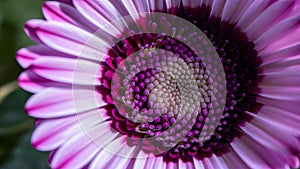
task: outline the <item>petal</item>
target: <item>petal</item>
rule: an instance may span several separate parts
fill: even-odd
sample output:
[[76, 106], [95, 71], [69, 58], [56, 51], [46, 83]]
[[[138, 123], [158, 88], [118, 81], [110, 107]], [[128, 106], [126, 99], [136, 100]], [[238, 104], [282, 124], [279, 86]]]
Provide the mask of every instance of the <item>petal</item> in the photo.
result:
[[65, 3], [71, 5], [73, 5], [73, 1], [72, 3], [73, 0], [56, 0], [56, 1]]
[[296, 29], [300, 24], [300, 16], [295, 16], [297, 17], [289, 18], [278, 23], [278, 24], [271, 28], [254, 41], [255, 45], [256, 50], [260, 50], [264, 48], [268, 45], [281, 38], [286, 35], [286, 33]]
[[30, 68], [30, 70], [34, 71], [37, 74], [41, 76], [50, 80], [65, 83], [75, 84], [92, 85], [97, 85], [101, 84], [99, 80], [98, 79], [102, 76], [100, 70], [100, 64], [98, 64], [94, 62], [78, 59], [56, 58], [54, 59], [50, 57], [45, 57], [47, 58], [41, 58], [36, 60]]
[[50, 47], [61, 52], [65, 53], [79, 57], [93, 60], [98, 61], [102, 59], [107, 51], [110, 47], [107, 43], [98, 38], [94, 35], [75, 26], [69, 24], [56, 22], [48, 22], [50, 23], [45, 23], [38, 26], [36, 33], [41, 40]]
[[139, 148], [135, 147], [129, 147], [126, 142], [126, 136], [122, 136], [114, 140], [110, 143], [100, 152], [99, 153], [95, 159], [88, 168], [95, 169], [112, 168], [116, 169], [127, 168], [128, 166], [131, 161], [131, 157], [134, 157], [137, 152], [138, 154]]
[[184, 7], [189, 7], [193, 8], [200, 7], [202, 5], [203, 1], [201, 0], [194, 1], [188, 0], [182, 0], [182, 3]]
[[[297, 55], [299, 55], [300, 45], [300, 43], [295, 43], [297, 44], [292, 44], [289, 46], [282, 46], [279, 48], [272, 50], [274, 51], [265, 50], [260, 52], [260, 56], [263, 61], [261, 65], [263, 69], [266, 64], [266, 66], [269, 64], [280, 61], [281, 60], [287, 59]], [[272, 66], [271, 64], [270, 66]]]
[[180, 159], [179, 158], [178, 165], [179, 169], [194, 169], [194, 164], [191, 162], [185, 162]]
[[54, 50], [44, 45], [39, 44], [39, 45], [23, 48], [18, 51], [16, 55], [16, 58], [18, 62], [23, 68], [27, 68], [31, 65], [33, 61], [40, 57], [52, 56], [59, 57], [74, 58], [74, 56], [68, 55]]
[[[289, 155], [295, 153], [298, 155], [300, 154], [300, 142], [293, 136], [300, 132], [294, 133], [293, 131], [289, 130], [281, 124], [279, 123], [274, 123], [274, 121], [272, 121], [262, 116], [258, 113], [257, 115], [249, 112], [246, 112], [255, 119], [251, 121], [251, 122], [242, 127], [241, 127], [247, 134], [253, 138], [258, 142], [264, 146], [276, 151]], [[265, 108], [261, 111], [266, 111]], [[277, 112], [272, 112], [275, 113]]]
[[244, 169], [249, 168], [241, 159], [235, 152], [232, 151], [228, 153], [224, 155], [223, 154], [223, 158], [226, 163], [228, 167], [228, 168], [232, 169], [231, 168], [233, 169], [238, 168]]
[[268, 86], [285, 87], [299, 87], [300, 85], [300, 73], [296, 72], [295, 72], [289, 71], [291, 72], [281, 72], [270, 74], [263, 76], [262, 80], [258, 83], [258, 86]]
[[166, 162], [163, 161], [163, 157], [157, 157], [153, 158], [155, 159], [153, 166], [155, 168], [162, 168], [162, 169], [166, 168]]
[[215, 168], [229, 169], [228, 166], [222, 157], [217, 157], [214, 153], [209, 160], [210, 160], [210, 162], [213, 166]]
[[48, 21], [54, 21], [63, 22], [75, 25], [75, 26], [80, 27], [86, 29], [88, 29], [93, 32], [97, 30], [97, 27], [90, 22], [84, 17], [73, 7], [69, 5], [62, 3], [51, 1], [47, 1], [49, 2], [45, 2], [42, 9], [43, 9], [43, 13], [45, 17]]
[[46, 79], [36, 74], [32, 71], [31, 70], [27, 70], [23, 72], [22, 72], [18, 79], [18, 83], [21, 88], [27, 91], [32, 93], [36, 93], [40, 92], [45, 89], [49, 87], [60, 88], [72, 88], [72, 84], [61, 83]]
[[[109, 24], [113, 21], [117, 19], [122, 17], [119, 12], [121, 10], [116, 9], [116, 6], [109, 1], [91, 0], [80, 0], [78, 1], [74, 1], [75, 8], [86, 18], [95, 25], [99, 28], [101, 28]], [[112, 27], [111, 30], [112, 28], [114, 33], [115, 31], [115, 34], [119, 34], [122, 32], [122, 28], [121, 30], [117, 30], [121, 28], [122, 27]], [[113, 31], [109, 30], [105, 29], [110, 32]], [[119, 0], [118, 3], [120, 4]]]
[[82, 132], [82, 126], [84, 125], [85, 129], [92, 127], [108, 119], [108, 117], [104, 115], [105, 110], [97, 109], [81, 114], [79, 119], [77, 115], [62, 118], [54, 119], [43, 120], [36, 128], [32, 135], [31, 141], [33, 146], [37, 149], [43, 151], [48, 151], [53, 150], [57, 148], [62, 145], [72, 137], [78, 133]]
[[166, 166], [166, 169], [179, 169], [179, 167], [177, 163], [178, 162], [168, 162]]
[[42, 121], [35, 130], [32, 135], [31, 142], [34, 147], [39, 150], [44, 151], [49, 151], [53, 150], [57, 148], [64, 143], [64, 141], [74, 134], [81, 130], [75, 125], [77, 120], [76, 116], [72, 116], [72, 117], [60, 119], [46, 120]]
[[261, 96], [269, 98], [277, 99], [282, 100], [299, 101], [300, 99], [300, 88], [298, 87], [286, 87], [278, 86], [280, 87], [274, 86], [260, 86], [256, 88], [249, 89], [248, 92]]
[[210, 15], [211, 16], [221, 17], [223, 8], [224, 8], [225, 2], [225, 0], [220, 0], [216, 1], [213, 1], [212, 7]]
[[[241, 18], [247, 10], [252, 4], [255, 1], [249, 0], [244, 0], [242, 1], [238, 1], [239, 3], [237, 7], [235, 8], [230, 7], [232, 6], [228, 6], [228, 11], [230, 14], [230, 11], [235, 11], [232, 14], [231, 19], [230, 17], [230, 22], [233, 23], [238, 23]], [[224, 11], [223, 13], [228, 13]], [[226, 16], [230, 16], [228, 15], [226, 14]], [[235, 2], [234, 0], [233, 2]], [[235, 10], [232, 10], [233, 9]]]
[[211, 159], [205, 158], [204, 157], [203, 162], [205, 169], [214, 169], [214, 167], [210, 160]]
[[37, 32], [36, 33], [38, 27], [43, 24], [47, 22], [46, 21], [38, 19], [32, 19], [28, 21], [27, 21], [24, 26], [24, 30], [27, 35], [33, 40], [36, 42], [41, 43], [42, 43], [41, 39], [38, 37]]
[[[155, 12], [163, 12], [164, 10], [165, 1], [163, 0], [151, 0], [153, 1], [149, 1], [150, 9], [150, 11]], [[186, 0], [183, 0], [183, 4], [184, 2]], [[202, 0], [198, 0], [200, 1]]]
[[233, 149], [243, 161], [247, 164], [248, 168], [270, 168], [263, 160], [263, 159], [258, 156], [251, 148], [238, 138], [236, 138], [231, 144], [231, 145]]
[[300, 105], [299, 102], [295, 101], [281, 100], [270, 98], [259, 96], [257, 96], [256, 99], [257, 102], [271, 107], [279, 108], [286, 111], [290, 112], [294, 114], [299, 114], [298, 110], [300, 109]]
[[98, 124], [96, 127], [92, 128], [88, 131], [84, 132], [85, 131], [82, 131], [69, 140], [61, 147], [60, 147], [54, 155], [52, 160], [50, 164], [52, 168], [73, 168], [71, 169], [81, 168], [91, 161], [98, 152], [101, 151], [102, 147], [96, 144], [89, 136], [86, 132], [87, 132], [91, 135], [93, 135], [93, 138], [101, 138], [105, 137], [106, 144], [114, 138], [115, 136], [114, 134], [110, 132], [110, 127], [109, 123], [105, 122], [105, 123]]
[[278, 18], [283, 16], [285, 12], [290, 10], [293, 6], [294, 5], [294, 1], [278, 1], [278, 2], [272, 5], [268, 8], [255, 19], [245, 30], [250, 40], [254, 40], [258, 38], [261, 34], [267, 30], [275, 24], [275, 22]]
[[166, 8], [167, 8], [169, 14], [177, 14], [179, 13], [180, 3], [181, 5], [181, 0], [165, 0], [166, 4]]
[[263, 146], [250, 137], [245, 133], [244, 132], [245, 135], [240, 138], [241, 142], [243, 142], [249, 148], [247, 152], [249, 156], [250, 154], [253, 159], [255, 157], [253, 156], [258, 156], [259, 158], [263, 160], [263, 162], [259, 162], [260, 165], [265, 165], [269, 166], [266, 168], [277, 168], [288, 169], [289, 167], [287, 161], [284, 157], [282, 153], [274, 151], [271, 150]]
[[193, 158], [193, 162], [195, 167], [195, 169], [204, 169], [205, 168], [203, 164], [203, 161], [201, 160], [199, 160], [195, 158]]
[[253, 3], [246, 9], [241, 17], [238, 22], [237, 25], [241, 30], [245, 30], [249, 24], [253, 22], [253, 20], [259, 16], [268, 6], [272, 4], [271, 1], [272, 0], [255, 0], [257, 1], [253, 1]]
[[221, 18], [222, 21], [230, 21], [231, 18], [234, 13], [238, 11], [232, 9], [239, 9], [238, 7], [240, 2], [242, 1], [240, 1], [229, 0], [225, 2]]
[[84, 112], [85, 111], [104, 106], [106, 103], [101, 99], [101, 95], [96, 91], [92, 89], [83, 89], [85, 88], [75, 90], [69, 89], [48, 88], [39, 93], [32, 96], [28, 101], [25, 106], [27, 113], [31, 116], [38, 118], [52, 118], [66, 116]]

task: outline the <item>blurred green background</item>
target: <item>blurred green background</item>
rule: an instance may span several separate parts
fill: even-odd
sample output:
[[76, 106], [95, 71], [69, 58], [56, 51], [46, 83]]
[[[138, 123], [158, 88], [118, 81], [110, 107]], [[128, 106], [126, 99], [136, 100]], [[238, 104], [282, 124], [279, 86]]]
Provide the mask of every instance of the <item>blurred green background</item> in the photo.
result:
[[17, 50], [23, 47], [29, 46], [35, 44], [26, 35], [23, 30], [23, 26], [26, 21], [33, 18], [42, 18], [41, 7], [43, 3], [43, 0], [0, 0], [0, 79], [0, 169], [48, 169], [48, 152], [38, 152], [30, 145], [30, 137], [33, 130], [33, 118], [27, 117], [24, 111], [24, 105], [30, 94], [25, 92], [18, 88], [16, 80], [19, 74], [22, 70], [15, 60], [15, 54]]

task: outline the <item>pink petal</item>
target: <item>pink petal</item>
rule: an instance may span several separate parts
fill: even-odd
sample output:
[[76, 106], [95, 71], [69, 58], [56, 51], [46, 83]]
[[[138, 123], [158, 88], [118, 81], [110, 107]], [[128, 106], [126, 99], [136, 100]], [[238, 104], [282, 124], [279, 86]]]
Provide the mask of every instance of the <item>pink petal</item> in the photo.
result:
[[235, 138], [235, 139], [231, 144], [231, 145], [233, 149], [238, 155], [245, 163], [248, 167], [249, 168], [270, 168], [270, 166], [264, 162], [262, 158], [261, 158], [247, 145], [241, 140], [239, 138]]
[[[234, 8], [227, 9], [233, 11], [234, 11], [234, 12], [231, 17], [230, 22], [233, 23], [238, 23], [241, 18], [250, 6], [254, 1], [249, 0], [245, 0], [243, 1], [238, 1], [239, 3], [237, 7], [233, 10], [232, 9]], [[233, 2], [235, 2], [234, 0]]]
[[43, 24], [47, 22], [46, 21], [38, 19], [32, 19], [28, 21], [27, 21], [25, 25], [24, 26], [24, 30], [25, 32], [30, 38], [36, 42], [41, 43], [42, 43], [41, 39], [38, 37], [37, 32], [36, 33], [38, 27]]
[[300, 109], [300, 105], [298, 101], [281, 100], [259, 96], [257, 96], [256, 99], [257, 102], [268, 106], [273, 107], [279, 108], [286, 111], [296, 114], [300, 113], [297, 111]]
[[255, 0], [257, 1], [253, 1], [253, 3], [245, 10], [243, 14], [239, 20], [237, 24], [237, 26], [241, 28], [241, 30], [245, 30], [249, 24], [253, 22], [253, 20], [259, 16], [265, 9], [267, 7], [272, 4], [271, 0]]
[[168, 11], [168, 13], [173, 14], [178, 14], [178, 11], [173, 10], [175, 9], [179, 9], [181, 2], [181, 0], [165, 0], [166, 4], [166, 7]]
[[49, 56], [58, 57], [74, 58], [73, 56], [65, 54], [62, 53], [54, 50], [44, 45], [39, 44], [39, 45], [23, 48], [18, 51], [16, 55], [16, 58], [18, 62], [23, 68], [27, 68], [31, 65], [33, 61], [40, 57], [45, 57]]
[[45, 23], [38, 26], [36, 33], [41, 40], [50, 47], [56, 50], [72, 55], [83, 58], [85, 58], [97, 61], [101, 60], [107, 52], [110, 47], [107, 43], [98, 38], [94, 35], [82, 29], [70, 24], [55, 22], [48, 22], [50, 23]]
[[291, 71], [289, 72], [282, 72], [274, 73], [263, 76], [262, 80], [258, 83], [258, 86], [268, 86], [285, 87], [296, 87], [300, 86], [300, 73], [295, 73]]
[[191, 8], [200, 7], [202, 5], [203, 1], [201, 0], [194, 1], [188, 0], [182, 0], [182, 3], [184, 7], [193, 7]]
[[113, 21], [121, 17], [120, 13], [119, 12], [116, 8], [110, 1], [103, 1], [85, 0], [82, 0], [78, 1], [74, 1], [75, 8], [87, 19], [99, 28], [101, 28], [106, 25], [111, 23]]
[[262, 68], [263, 68], [269, 64], [271, 64], [275, 62], [282, 61], [280, 60], [288, 59], [294, 56], [299, 55], [300, 45], [300, 43], [295, 43], [297, 44], [291, 44], [288, 46], [281, 46], [281, 47], [274, 50], [270, 52], [267, 51], [269, 50], [265, 50], [261, 52], [260, 53], [261, 57], [263, 61], [262, 66], [261, 64]]
[[[50, 118], [61, 117], [75, 114], [79, 113], [106, 105], [106, 103], [101, 99], [101, 95], [97, 92], [91, 89], [76, 89], [76, 91], [64, 89], [53, 88], [49, 88], [39, 93], [34, 95], [30, 98], [26, 104], [25, 108], [29, 115], [38, 118]], [[75, 106], [74, 100], [76, 102]]]
[[245, 30], [250, 40], [254, 40], [256, 39], [264, 32], [274, 25], [277, 22], [275, 22], [278, 18], [283, 16], [286, 11], [288, 11], [293, 7], [294, 1], [278, 1], [278, 2], [274, 4], [268, 8], [255, 19]]
[[286, 87], [264, 86], [260, 86], [257, 88], [253, 89], [249, 89], [248, 92], [261, 96], [274, 99], [284, 100], [295, 101], [299, 101], [300, 99], [300, 88], [298, 87]]
[[156, 157], [155, 156], [154, 161], [153, 167], [156, 168], [160, 168], [165, 169], [167, 164], [165, 164], [167, 163], [163, 161], [163, 157]]
[[77, 115], [75, 115], [62, 118], [54, 119], [43, 120], [38, 127], [36, 127], [31, 140], [34, 147], [40, 150], [44, 151], [48, 151], [53, 150], [57, 148], [62, 145], [72, 137], [78, 133], [82, 132], [83, 127], [84, 125], [84, 129], [88, 129], [95, 126], [108, 119], [109, 117], [105, 116], [105, 110], [96, 109], [88, 112], [82, 113], [79, 118]]
[[233, 169], [238, 168], [244, 169], [249, 168], [236, 153], [231, 151], [231, 152], [228, 153], [223, 155], [223, 158], [226, 163], [228, 167], [228, 168], [232, 169], [231, 168]]
[[214, 169], [214, 167], [209, 158], [205, 158], [204, 157], [203, 162], [205, 169]]
[[178, 165], [179, 169], [194, 169], [194, 164], [191, 162], [185, 162], [180, 159], [179, 158]]
[[[251, 122], [251, 124], [249, 123], [242, 127], [243, 131], [244, 131], [258, 142], [264, 146], [269, 148], [275, 151], [278, 151], [287, 155], [289, 155], [295, 153], [298, 155], [300, 154], [300, 142], [292, 135], [296, 135], [299, 131], [295, 133], [291, 130], [288, 129], [281, 124], [275, 123], [273, 121], [261, 116], [260, 114], [253, 114], [248, 112], [248, 114], [255, 118]], [[262, 111], [266, 111], [264, 108]], [[275, 113], [277, 112], [273, 112], [271, 113]], [[283, 118], [282, 121], [284, 120]]]
[[[82, 131], [76, 135], [69, 140], [61, 147], [60, 147], [54, 155], [50, 165], [51, 165], [52, 168], [81, 168], [91, 161], [98, 152], [100, 152], [102, 147], [98, 146], [89, 136], [86, 132]], [[88, 131], [95, 138], [103, 137], [107, 135], [108, 131], [111, 135], [115, 135], [114, 134], [110, 132], [110, 127], [109, 123], [105, 122], [107, 123], [102, 123], [93, 128]], [[110, 142], [109, 138], [107, 138], [107, 142]]]
[[74, 3], [72, 1], [74, 0], [56, 0], [56, 1], [65, 3], [71, 5]]
[[134, 153], [137, 153], [140, 149], [136, 147], [129, 147], [126, 142], [126, 137], [122, 136], [111, 142], [105, 147], [103, 151], [99, 152], [99, 153], [95, 159], [88, 168], [94, 169], [111, 168], [118, 169], [127, 168], [131, 160], [130, 156], [131, 157], [134, 157]]
[[195, 167], [195, 169], [205, 169], [204, 164], [203, 166], [203, 161], [201, 160], [199, 160], [195, 158], [193, 158], [193, 162]]
[[[138, 169], [142, 168], [147, 169], [145, 168], [149, 166], [146, 165], [146, 163], [148, 159], [148, 158], [152, 158], [154, 157], [145, 157], [143, 158], [138, 158], [134, 159], [134, 163], [132, 167], [131, 165], [130, 168], [134, 169]], [[141, 153], [143, 153], [142, 151]]]
[[221, 157], [219, 157], [214, 154], [213, 154], [210, 159], [209, 159], [211, 163], [214, 167], [215, 168], [229, 169], [228, 166], [221, 155]]
[[285, 32], [285, 36], [282, 37], [276, 41], [274, 41], [268, 46], [260, 51], [260, 53], [266, 54], [271, 53], [274, 51], [277, 51], [282, 49], [285, 48], [292, 46], [299, 43], [300, 37], [300, 27], [296, 27], [296, 29], [289, 32]]
[[254, 41], [256, 49], [259, 50], [263, 49], [264, 48], [275, 41], [281, 38], [287, 34], [287, 32], [291, 32], [291, 31], [296, 29], [300, 24], [300, 16], [296, 16], [296, 17], [286, 19], [278, 23], [278, 24], [271, 28]]
[[36, 127], [36, 128], [32, 135], [31, 142], [34, 147], [39, 150], [44, 151], [49, 151], [53, 150], [57, 148], [61, 145], [71, 136], [81, 130], [79, 126], [75, 125], [77, 120], [76, 116], [71, 116], [71, 117], [56, 119], [42, 121], [38, 127]]
[[289, 167], [287, 161], [284, 157], [282, 153], [279, 151], [280, 152], [273, 151], [263, 146], [254, 140], [245, 133], [244, 133], [245, 135], [240, 138], [241, 142], [245, 143], [249, 149], [247, 150], [250, 150], [246, 152], [249, 154], [247, 155], [252, 154], [251, 157], [255, 156], [255, 155], [259, 157], [259, 158], [263, 160], [263, 162], [259, 162], [260, 165], [265, 165], [270, 166], [267, 168], [280, 168], [284, 169], [284, 168], [288, 169]]
[[177, 162], [168, 162], [166, 166], [166, 169], [179, 169]]
[[62, 88], [72, 88], [72, 84], [61, 83], [46, 79], [36, 74], [32, 71], [31, 70], [27, 70], [23, 72], [22, 72], [18, 79], [19, 86], [23, 89], [29, 92], [33, 93], [37, 93], [49, 87]]
[[145, 169], [161, 168], [164, 169], [166, 168], [166, 162], [163, 161], [163, 157], [159, 156], [161, 157], [150, 156], [152, 157], [148, 157], [145, 164]]
[[30, 70], [34, 71], [37, 74], [41, 76], [50, 80], [65, 83], [75, 84], [92, 85], [97, 85], [101, 84], [99, 80], [96, 79], [98, 79], [102, 76], [100, 71], [99, 64], [94, 62], [78, 59], [56, 58], [54, 59], [50, 57], [45, 57], [47, 58], [41, 58], [36, 60], [31, 67]]
[[221, 17], [223, 8], [224, 8], [225, 2], [225, 0], [220, 0], [216, 1], [213, 1], [212, 7], [210, 15], [211, 16]]
[[43, 13], [45, 17], [48, 21], [54, 21], [63, 22], [75, 25], [75, 26], [80, 27], [84, 29], [88, 29], [92, 32], [95, 32], [97, 29], [97, 27], [89, 22], [86, 18], [85, 18], [73, 7], [69, 5], [62, 3], [50, 1], [46, 2], [45, 2], [42, 9], [43, 9]]
[[227, 1], [226, 1], [224, 6], [222, 15], [221, 20], [224, 21], [231, 21], [231, 18], [234, 14], [235, 13], [238, 11], [232, 9], [239, 9], [239, 3], [243, 2], [241, 1], [229, 0]]

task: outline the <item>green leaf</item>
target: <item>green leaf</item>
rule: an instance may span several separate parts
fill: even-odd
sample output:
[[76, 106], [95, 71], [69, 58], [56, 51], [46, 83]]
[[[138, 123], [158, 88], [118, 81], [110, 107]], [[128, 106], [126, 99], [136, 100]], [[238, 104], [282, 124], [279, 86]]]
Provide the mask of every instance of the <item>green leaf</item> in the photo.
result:
[[[5, 162], [5, 160], [9, 159], [11, 155], [11, 151], [19, 140], [22, 134], [27, 132], [33, 128], [33, 119], [27, 116], [24, 111], [24, 105], [29, 96], [29, 94], [17, 88], [19, 90], [15, 90], [7, 96], [3, 94], [1, 100], [3, 100], [0, 104], [0, 160], [0, 164]], [[7, 91], [10, 85], [6, 85], [0, 89], [0, 93], [4, 93]]]
[[0, 74], [2, 75], [0, 79], [0, 85], [4, 84], [10, 81], [15, 80], [20, 72], [20, 67], [15, 60], [15, 54], [18, 49], [22, 47], [29, 46], [35, 43], [29, 39], [23, 30], [23, 26], [27, 20], [35, 18], [42, 18], [41, 9], [42, 3], [45, 1], [41, 0], [0, 0], [0, 52], [1, 50], [0, 57]]
[[47, 160], [48, 158], [48, 154], [49, 153], [36, 151], [31, 145], [30, 142], [30, 138], [32, 133], [31, 131], [24, 135], [23, 135], [20, 141], [16, 147], [13, 150], [12, 158], [5, 164], [1, 166], [0, 167], [2, 169], [48, 169], [50, 168]]
[[[0, 111], [1, 109], [0, 116], [0, 130], [3, 129], [11, 128], [11, 127], [19, 125], [31, 119], [24, 113], [24, 106], [27, 99], [29, 98], [30, 94], [20, 89], [18, 89], [7, 96], [7, 98], [1, 103], [0, 104]], [[0, 136], [1, 136], [1, 132], [0, 132]]]

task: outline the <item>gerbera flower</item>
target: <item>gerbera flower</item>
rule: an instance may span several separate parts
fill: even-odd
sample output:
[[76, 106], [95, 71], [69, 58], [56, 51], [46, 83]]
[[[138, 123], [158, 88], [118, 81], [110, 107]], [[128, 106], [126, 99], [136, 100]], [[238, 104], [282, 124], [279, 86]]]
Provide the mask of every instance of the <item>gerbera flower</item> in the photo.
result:
[[119, 1], [81, 0], [66, 1], [47, 1], [42, 8], [46, 20], [29, 20], [25, 26], [25, 31], [38, 45], [20, 49], [17, 54], [17, 60], [25, 70], [19, 77], [19, 83], [22, 88], [34, 94], [25, 105], [29, 116], [36, 118], [36, 128], [32, 136], [32, 143], [35, 148], [44, 151], [51, 151], [49, 161], [52, 168], [221, 168], [282, 168], [299, 167], [300, 145], [299, 114], [300, 92], [299, 88], [300, 24], [299, 2], [291, 0], [243, 0], [239, 1], [229, 0], [148, 0]]

